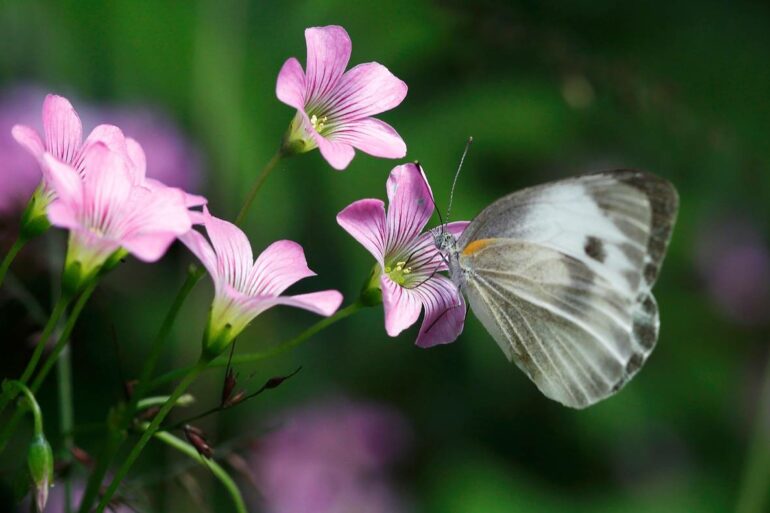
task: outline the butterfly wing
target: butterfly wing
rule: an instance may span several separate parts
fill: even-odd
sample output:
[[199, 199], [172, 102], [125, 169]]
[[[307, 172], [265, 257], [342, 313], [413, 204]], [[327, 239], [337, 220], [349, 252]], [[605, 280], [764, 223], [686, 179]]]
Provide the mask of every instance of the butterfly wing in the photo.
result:
[[618, 391], [640, 368], [656, 344], [659, 322], [657, 306], [650, 290], [657, 277], [675, 221], [678, 204], [677, 192], [668, 181], [639, 171], [623, 170], [574, 178], [519, 191], [494, 202], [471, 223], [457, 243], [461, 250], [457, 269], [452, 271], [467, 293], [471, 307], [509, 359], [514, 361], [548, 397], [576, 408], [586, 407]]

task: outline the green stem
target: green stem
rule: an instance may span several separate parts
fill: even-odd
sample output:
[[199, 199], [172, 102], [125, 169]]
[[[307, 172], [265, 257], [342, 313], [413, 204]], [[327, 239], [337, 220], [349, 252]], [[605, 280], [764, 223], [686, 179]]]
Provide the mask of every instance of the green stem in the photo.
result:
[[79, 511], [83, 513], [88, 512], [99, 491], [110, 464], [119, 450], [125, 437], [124, 434], [139, 409], [138, 405], [149, 389], [150, 380], [183, 304], [194, 287], [205, 274], [205, 269], [193, 265], [189, 268], [186, 280], [182, 285], [164, 319], [160, 328], [153, 341], [150, 352], [141, 371], [138, 383], [127, 406], [122, 410], [116, 422], [108, 423], [109, 431], [101, 448], [97, 462], [89, 478]]
[[745, 468], [736, 509], [736, 513], [761, 513], [765, 511], [770, 487], [770, 407], [770, 357], [766, 365], [763, 383], [757, 406], [756, 418], [754, 422], [754, 431], [749, 446]]
[[2, 286], [5, 276], [11, 264], [19, 252], [25, 245], [26, 241], [19, 236], [14, 242], [0, 265], [0, 286]]
[[170, 446], [209, 468], [224, 486], [232, 498], [235, 508], [238, 513], [248, 513], [240, 491], [234, 481], [224, 469], [214, 460], [207, 459], [200, 455], [193, 446], [165, 431], [160, 431], [155, 433], [155, 437]]
[[43, 426], [42, 413], [40, 408], [33, 393], [25, 384], [20, 381], [9, 381], [8, 386], [25, 396], [29, 404], [30, 410], [33, 416], [34, 430], [35, 435], [43, 435]]
[[[69, 299], [63, 296], [57, 301], [45, 326], [35, 349], [26, 367], [18, 381], [26, 385], [31, 377], [37, 366], [45, 349], [47, 342], [57, 325], [59, 320], [69, 303]], [[8, 392], [3, 394], [0, 400], [0, 413], [2, 413], [7, 405], [14, 397], [14, 392]]]
[[[71, 450], [74, 445], [73, 427], [74, 425], [74, 416], [72, 382], [72, 371], [71, 352], [69, 347], [65, 347], [61, 353], [60, 357], [57, 362], [59, 410], [60, 418], [60, 428], [63, 435], [63, 448], [61, 456], [61, 461], [68, 462], [71, 460]], [[68, 475], [64, 477], [65, 513], [70, 513], [71, 509], [71, 481]]]
[[263, 168], [253, 183], [235, 220], [235, 224], [239, 226], [242, 224], [257, 194], [270, 174], [284, 155], [282, 149], [279, 149]]
[[[283, 353], [298, 346], [326, 328], [339, 321], [352, 315], [366, 306], [361, 301], [357, 301], [338, 311], [333, 315], [320, 320], [295, 337], [263, 351], [232, 356], [232, 364], [252, 363], [273, 357]], [[188, 373], [192, 369], [188, 367], [171, 371], [156, 378], [150, 385], [150, 390], [162, 385], [175, 380]], [[228, 363], [228, 357], [222, 356], [211, 361], [208, 368], [219, 367], [226, 367]]]
[[[72, 399], [72, 355], [69, 347], [65, 347], [56, 363], [56, 368], [59, 387], [59, 428], [62, 434], [63, 442], [63, 449], [61, 453], [61, 461], [69, 463], [72, 458], [70, 456], [75, 443], [72, 429], [75, 424], [75, 414]], [[69, 478], [69, 475], [64, 475], [64, 513], [70, 513], [72, 502], [72, 483]]]
[[[158, 430], [159, 426], [174, 407], [179, 398], [202, 372], [207, 366], [209, 362], [200, 359], [197, 364], [190, 369], [174, 390], [170, 397], [163, 405], [146, 430], [142, 435], [120, 467], [105, 493], [103, 495], [96, 509], [97, 513], [103, 513], [121, 483], [148, 442], [155, 434]], [[84, 502], [81, 506], [81, 511], [89, 506]]]
[[[81, 312], [96, 287], [95, 281], [87, 286], [76, 302], [61, 334], [52, 352], [47, 358], [29, 388], [33, 393], [37, 392], [48, 374], [57, 360], [59, 355], [65, 346]], [[7, 422], [0, 434], [0, 452], [3, 451], [16, 426], [21, 419], [20, 412], [17, 410], [13, 417]]]

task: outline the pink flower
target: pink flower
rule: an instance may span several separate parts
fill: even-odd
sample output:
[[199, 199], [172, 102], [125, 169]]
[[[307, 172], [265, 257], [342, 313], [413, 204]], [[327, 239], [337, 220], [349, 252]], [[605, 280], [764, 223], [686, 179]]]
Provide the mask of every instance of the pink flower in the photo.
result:
[[284, 240], [274, 242], [254, 260], [250, 244], [245, 234], [235, 224], [213, 217], [204, 207], [203, 220], [210, 242], [194, 229], [180, 238], [199, 259], [211, 275], [215, 288], [215, 294], [204, 344], [208, 355], [212, 357], [217, 355], [259, 314], [276, 305], [286, 305], [305, 309], [323, 316], [330, 316], [337, 310], [342, 301], [342, 296], [337, 290], [328, 290], [312, 293], [289, 296], [281, 295], [287, 288], [303, 278], [316, 275], [308, 268], [302, 247], [295, 242]]
[[85, 141], [82, 140], [82, 126], [79, 116], [67, 99], [61, 96], [49, 94], [45, 98], [42, 112], [44, 139], [32, 128], [25, 125], [15, 125], [12, 130], [13, 137], [37, 159], [43, 167], [46, 154], [75, 169], [82, 174], [84, 170], [84, 158], [85, 150], [92, 144], [99, 142], [113, 149], [124, 144], [124, 138], [120, 129], [112, 125], [100, 125], [94, 128]]
[[259, 490], [264, 497], [264, 503], [259, 509], [271, 513], [347, 513], [351, 512], [390, 513], [406, 511], [389, 475], [392, 464], [404, 454], [411, 436], [408, 424], [399, 412], [383, 405], [336, 399], [307, 405], [290, 411], [278, 417], [272, 424], [279, 427], [259, 440], [252, 458], [252, 465]]
[[[434, 211], [432, 192], [422, 171], [416, 164], [405, 164], [393, 169], [387, 182], [387, 191], [390, 205], [386, 215], [383, 201], [375, 199], [365, 199], [354, 202], [338, 214], [337, 222], [377, 259], [380, 285], [385, 313], [385, 327], [388, 335], [395, 336], [416, 322], [423, 307], [426, 312], [416, 343], [420, 348], [453, 342], [463, 330], [466, 307], [462, 296], [450, 279], [437, 273], [448, 269], [437, 249], [431, 232], [421, 233]], [[456, 222], [447, 225], [443, 228], [457, 237], [461, 234], [469, 222]]]
[[297, 115], [292, 123], [287, 143], [294, 151], [303, 152], [318, 147], [324, 158], [336, 169], [345, 169], [354, 156], [354, 148], [377, 157], [400, 158], [406, 154], [406, 144], [391, 126], [371, 116], [390, 110], [401, 103], [407, 92], [407, 85], [396, 77], [384, 66], [375, 62], [360, 64], [345, 72], [351, 53], [351, 41], [346, 31], [340, 26], [310, 27], [305, 32], [307, 51], [307, 68], [304, 72], [297, 58], [288, 59], [278, 74], [276, 93], [279, 100], [297, 109]]
[[142, 168], [135, 165], [128, 154], [111, 150], [103, 143], [97, 142], [84, 148], [77, 161], [82, 174], [74, 167], [47, 153], [43, 155], [45, 179], [57, 196], [48, 208], [48, 216], [52, 225], [71, 230], [64, 273], [75, 268], [81, 282], [94, 274], [109, 257], [121, 249], [146, 262], [156, 261], [162, 256], [175, 238], [191, 229], [191, 216], [187, 209], [188, 197], [182, 190], [163, 186], [157, 182], [149, 184], [145, 181]]

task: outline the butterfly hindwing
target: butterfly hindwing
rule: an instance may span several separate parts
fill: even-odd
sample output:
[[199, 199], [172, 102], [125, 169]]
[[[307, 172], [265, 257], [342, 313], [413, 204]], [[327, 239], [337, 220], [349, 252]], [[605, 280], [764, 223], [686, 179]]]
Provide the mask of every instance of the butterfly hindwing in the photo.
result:
[[656, 343], [659, 323], [657, 305], [650, 291], [666, 251], [677, 209], [677, 193], [667, 181], [638, 171], [618, 171], [584, 176], [527, 189], [502, 198], [486, 209], [470, 224], [458, 241], [460, 257], [451, 272], [468, 296], [471, 307], [508, 357], [518, 364], [547, 396], [572, 407], [586, 407], [616, 392], [639, 370]]

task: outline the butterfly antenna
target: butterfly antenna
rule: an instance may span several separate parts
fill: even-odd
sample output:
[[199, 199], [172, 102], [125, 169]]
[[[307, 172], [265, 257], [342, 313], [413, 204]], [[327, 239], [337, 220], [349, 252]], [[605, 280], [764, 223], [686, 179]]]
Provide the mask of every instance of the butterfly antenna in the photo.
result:
[[456, 184], [465, 159], [471, 145], [473, 141], [473, 137], [471, 135], [468, 139], [458, 166], [457, 170], [455, 174], [450, 192], [449, 204], [447, 211], [447, 222], [449, 222], [454, 193]]
[[[440, 223], [443, 231], [444, 223], [440, 211], [436, 206], [432, 193], [429, 196], [431, 202], [434, 210], [438, 215]], [[415, 161], [414, 163], [419, 169], [421, 173], [427, 187], [429, 191], [431, 191], [430, 186], [428, 182], [423, 169], [419, 161]]]

